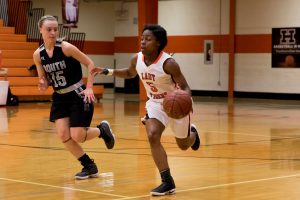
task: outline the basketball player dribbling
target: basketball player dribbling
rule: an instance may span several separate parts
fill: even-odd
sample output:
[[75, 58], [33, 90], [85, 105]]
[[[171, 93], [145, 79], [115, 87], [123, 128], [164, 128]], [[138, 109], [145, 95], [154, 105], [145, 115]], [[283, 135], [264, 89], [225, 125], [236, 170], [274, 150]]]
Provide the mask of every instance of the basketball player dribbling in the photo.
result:
[[121, 69], [110, 69], [98, 67], [94, 68], [91, 72], [95, 75], [98, 74], [111, 75], [123, 78], [133, 78], [138, 74], [141, 81], [142, 81], [147, 93], [148, 100], [146, 103], [146, 109], [147, 113], [143, 120], [145, 125], [152, 154], [155, 163], [160, 173], [162, 182], [159, 186], [153, 189], [150, 193], [154, 196], [170, 194], [175, 194], [175, 184], [171, 174], [165, 150], [161, 143], [161, 137], [167, 125], [170, 124], [172, 130], [175, 136], [177, 144], [181, 150], [186, 150], [190, 147], [194, 150], [198, 149], [200, 145], [200, 139], [195, 125], [191, 124], [189, 115], [181, 119], [176, 119], [169, 118], [163, 110], [162, 105], [163, 100], [166, 93], [175, 90], [179, 87], [181, 89], [187, 91], [190, 95], [191, 92], [186, 80], [182, 73], [178, 64], [171, 56], [163, 51], [163, 50], [167, 44], [167, 34], [165, 29], [158, 25], [145, 25], [141, 38], [141, 51], [136, 54], [132, 57], [130, 67]]
[[85, 179], [98, 176], [98, 169], [94, 161], [87, 155], [79, 144], [98, 137], [103, 139], [108, 149], [113, 149], [115, 142], [114, 135], [112, 134], [110, 126], [107, 121], [103, 121], [95, 128], [90, 127], [94, 109], [93, 102], [96, 100], [93, 92], [93, 84], [94, 78], [90, 73], [88, 76], [87, 85], [83, 84], [82, 79], [82, 72], [81, 63], [87, 67], [90, 72], [94, 68], [94, 64], [92, 60], [73, 45], [65, 41], [62, 41], [57, 38], [58, 34], [58, 23], [55, 17], [47, 15], [39, 19], [38, 26], [44, 42], [33, 54], [33, 58], [37, 68], [39, 79], [38, 87], [41, 92], [45, 91], [50, 84], [53, 88], [54, 92], [52, 96], [52, 103], [50, 115], [50, 121], [55, 123], [57, 133], [60, 139], [68, 151], [79, 160], [83, 167], [81, 172], [77, 173], [75, 176], [76, 179]]

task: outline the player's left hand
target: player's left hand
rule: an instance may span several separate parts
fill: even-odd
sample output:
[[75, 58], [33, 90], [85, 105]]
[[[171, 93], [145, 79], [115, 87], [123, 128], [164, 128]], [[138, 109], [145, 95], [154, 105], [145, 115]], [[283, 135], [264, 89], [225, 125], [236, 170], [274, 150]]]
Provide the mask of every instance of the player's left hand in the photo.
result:
[[92, 88], [87, 88], [80, 93], [83, 94], [84, 96], [84, 102], [89, 103], [95, 102], [95, 98], [96, 99], [94, 95], [93, 90]]

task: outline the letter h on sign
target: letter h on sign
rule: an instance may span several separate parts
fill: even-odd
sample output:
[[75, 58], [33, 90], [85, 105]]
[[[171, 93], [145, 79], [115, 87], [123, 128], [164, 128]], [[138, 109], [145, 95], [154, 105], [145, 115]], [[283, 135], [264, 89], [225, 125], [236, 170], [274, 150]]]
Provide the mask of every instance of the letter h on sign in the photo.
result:
[[296, 44], [295, 36], [296, 32], [296, 29], [292, 28], [290, 29], [281, 29], [280, 32], [281, 37], [280, 40], [280, 44]]

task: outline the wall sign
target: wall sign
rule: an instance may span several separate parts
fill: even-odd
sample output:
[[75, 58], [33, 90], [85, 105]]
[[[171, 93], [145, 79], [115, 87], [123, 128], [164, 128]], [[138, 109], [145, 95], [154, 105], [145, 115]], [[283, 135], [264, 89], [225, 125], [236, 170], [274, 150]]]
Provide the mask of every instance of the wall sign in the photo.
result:
[[213, 40], [204, 40], [204, 64], [213, 64]]
[[273, 28], [272, 31], [272, 67], [275, 68], [296, 68], [300, 67], [300, 28], [292, 27], [288, 27], [290, 28]]

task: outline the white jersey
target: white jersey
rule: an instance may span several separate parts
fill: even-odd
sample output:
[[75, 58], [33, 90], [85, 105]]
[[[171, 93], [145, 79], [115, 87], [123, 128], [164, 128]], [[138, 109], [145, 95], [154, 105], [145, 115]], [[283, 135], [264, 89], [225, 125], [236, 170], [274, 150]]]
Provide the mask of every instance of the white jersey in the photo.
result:
[[176, 89], [176, 85], [171, 76], [170, 75], [165, 73], [163, 67], [164, 63], [167, 59], [172, 58], [170, 55], [162, 51], [154, 63], [153, 63], [149, 66], [146, 65], [144, 61], [144, 56], [141, 51], [140, 53], [139, 51], [137, 59], [136, 69], [141, 81], [142, 81], [146, 91], [148, 98], [153, 101], [162, 103], [165, 95], [169, 92], [174, 90]]

